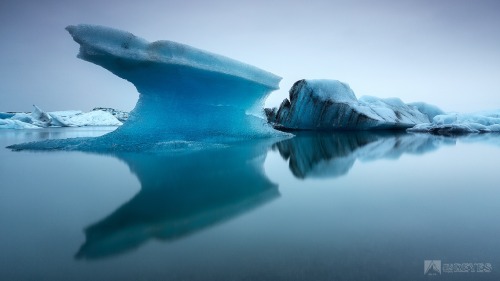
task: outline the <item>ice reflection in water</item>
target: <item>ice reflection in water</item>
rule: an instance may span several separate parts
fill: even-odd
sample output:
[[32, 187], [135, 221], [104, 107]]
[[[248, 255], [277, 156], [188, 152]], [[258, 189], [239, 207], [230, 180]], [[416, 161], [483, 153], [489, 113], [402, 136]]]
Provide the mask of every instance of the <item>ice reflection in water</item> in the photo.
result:
[[124, 253], [140, 246], [151, 239], [166, 241], [176, 240], [238, 216], [275, 199], [280, 196], [278, 186], [270, 181], [263, 172], [263, 165], [267, 152], [271, 149], [277, 150], [285, 160], [289, 160], [290, 171], [298, 178], [332, 178], [346, 174], [352, 167], [356, 160], [369, 161], [386, 158], [397, 158], [406, 153], [421, 154], [435, 150], [444, 145], [453, 145], [456, 140], [452, 138], [385, 132], [372, 133], [364, 132], [346, 132], [342, 133], [298, 133], [296, 137], [276, 142], [271, 140], [252, 141], [225, 147], [218, 147], [188, 152], [181, 150], [170, 153], [118, 153], [113, 155], [126, 163], [142, 184], [140, 192], [107, 217], [85, 228], [86, 240], [75, 256], [79, 259], [95, 259]]
[[258, 141], [234, 146], [208, 149], [192, 152], [181, 151], [164, 154], [138, 154], [134, 153], [116, 154], [115, 156], [124, 161], [138, 178], [141, 184], [140, 192], [107, 217], [85, 229], [86, 240], [76, 255], [77, 258], [95, 259], [126, 252], [141, 245], [150, 239], [169, 241], [181, 238], [247, 212], [280, 196], [277, 186], [268, 180], [263, 171], [263, 164], [267, 150], [270, 145], [269, 141]]
[[281, 141], [273, 145], [273, 149], [278, 151], [284, 160], [288, 160], [290, 171], [298, 178], [333, 178], [347, 174], [352, 167], [356, 160], [365, 161], [372, 161], [380, 159], [396, 159], [405, 154], [414, 154], [418, 155], [433, 151], [444, 145], [455, 145], [456, 139], [423, 134], [409, 134], [398, 132], [348, 132], [326, 133], [299, 133], [296, 137]]

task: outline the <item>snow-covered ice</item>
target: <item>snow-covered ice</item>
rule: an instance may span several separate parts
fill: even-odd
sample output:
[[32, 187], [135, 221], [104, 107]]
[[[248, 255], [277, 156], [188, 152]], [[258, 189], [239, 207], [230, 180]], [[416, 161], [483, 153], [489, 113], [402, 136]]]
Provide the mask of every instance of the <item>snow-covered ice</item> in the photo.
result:
[[432, 122], [429, 122], [417, 125], [407, 130], [410, 132], [420, 132], [438, 134], [464, 134], [477, 133], [496, 132], [500, 132], [500, 110], [492, 110], [490, 111], [484, 111], [472, 113], [452, 113], [440, 114], [433, 117]]
[[31, 124], [37, 127], [49, 127], [51, 123], [51, 118], [48, 113], [45, 112], [35, 105], [33, 105], [34, 109], [31, 113], [17, 113], [9, 119], [23, 122], [29, 124]]
[[36, 129], [40, 128], [40, 127], [33, 125], [29, 123], [23, 122], [18, 120], [8, 119], [0, 119], [0, 129]]
[[266, 114], [270, 123], [278, 128], [288, 130], [359, 130], [382, 129], [402, 129], [409, 128], [421, 123], [429, 122], [428, 116], [441, 111], [436, 107], [422, 103], [414, 104], [406, 104], [397, 98], [382, 99], [369, 96], [362, 97], [358, 100], [349, 85], [336, 80], [301, 80], [296, 82], [290, 90], [288, 99], [283, 101], [279, 108], [266, 109]]
[[301, 80], [296, 82], [290, 91], [290, 98], [283, 101], [279, 108], [266, 109], [266, 114], [269, 122], [279, 129], [290, 130], [362, 130], [385, 129], [406, 129], [410, 132], [421, 132], [437, 134], [463, 134], [493, 132], [500, 132], [500, 110], [485, 111], [467, 114], [461, 113], [446, 113], [436, 106], [422, 102], [406, 103], [397, 98], [382, 99], [369, 96], [364, 96], [358, 99], [348, 85], [336, 80]]
[[34, 105], [34, 110], [30, 113], [16, 113], [10, 116], [9, 118], [1, 119], [0, 125], [0, 129], [32, 129], [50, 127], [71, 127], [94, 126], [119, 126], [123, 124], [109, 112], [98, 110], [84, 113], [84, 112], [75, 110], [63, 111], [46, 112]]
[[58, 112], [50, 113], [50, 116], [60, 124], [63, 126], [71, 127], [92, 126], [119, 126], [123, 124], [115, 117], [111, 113], [97, 110], [83, 113], [70, 114], [73, 112]]
[[129, 112], [118, 110], [113, 108], [105, 107], [97, 107], [91, 110], [94, 111], [103, 111], [108, 112], [118, 119], [120, 122], [124, 122], [128, 120], [129, 116]]
[[429, 120], [432, 120], [436, 115], [440, 115], [445, 113], [445, 112], [436, 106], [423, 102], [411, 102], [413, 103], [408, 103], [408, 105], [414, 107], [421, 112], [427, 116]]

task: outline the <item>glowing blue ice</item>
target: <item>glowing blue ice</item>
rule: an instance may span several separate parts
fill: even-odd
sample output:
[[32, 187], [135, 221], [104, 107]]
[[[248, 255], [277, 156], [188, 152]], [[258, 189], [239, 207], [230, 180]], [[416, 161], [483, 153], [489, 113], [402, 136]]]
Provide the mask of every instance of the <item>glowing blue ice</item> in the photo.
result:
[[75, 40], [80, 44], [79, 58], [98, 64], [134, 84], [140, 94], [139, 100], [127, 123], [113, 134], [161, 140], [193, 140], [210, 137], [249, 137], [272, 133], [259, 119], [247, 114], [251, 110], [262, 108], [263, 103], [270, 91], [277, 89], [281, 78], [252, 66], [221, 56], [210, 53], [185, 45], [169, 41], [158, 41], [151, 43], [137, 37], [130, 33], [99, 26], [80, 25], [66, 27]]
[[79, 58], [104, 67], [116, 75], [133, 83], [140, 94], [136, 107], [130, 114], [129, 120], [116, 131], [94, 140], [49, 141], [40, 143], [14, 146], [15, 149], [61, 149], [94, 150], [138, 149], [139, 147], [174, 141], [193, 142], [225, 142], [233, 140], [274, 136], [281, 134], [268, 125], [262, 113], [263, 103], [270, 92], [278, 88], [280, 77], [252, 66], [234, 60], [185, 45], [169, 41], [158, 41], [150, 43], [130, 33], [101, 26], [79, 25], [66, 28], [76, 42], [80, 44]]

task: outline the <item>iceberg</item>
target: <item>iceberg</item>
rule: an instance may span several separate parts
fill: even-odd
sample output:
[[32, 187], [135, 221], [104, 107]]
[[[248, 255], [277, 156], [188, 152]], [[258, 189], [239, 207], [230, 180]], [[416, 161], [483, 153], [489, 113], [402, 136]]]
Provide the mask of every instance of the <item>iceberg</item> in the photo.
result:
[[74, 127], [77, 125], [72, 122], [69, 120], [73, 117], [83, 113], [82, 111], [72, 110], [68, 110], [66, 111], [62, 111], [50, 112], [49, 115], [52, 119], [51, 124], [52, 126], [61, 127]]
[[477, 133], [500, 132], [500, 110], [494, 110], [490, 111], [484, 111], [473, 113], [454, 113], [440, 114], [433, 117], [430, 122], [419, 124], [407, 130], [410, 132], [425, 133], [429, 133], [443, 135], [466, 134]]
[[442, 112], [437, 107], [423, 103], [406, 104], [397, 98], [382, 99], [365, 95], [358, 100], [348, 84], [335, 80], [298, 80], [289, 91], [289, 99], [285, 99], [278, 108], [269, 109], [265, 110], [268, 121], [277, 129], [286, 130], [362, 130], [385, 129], [406, 129], [422, 123], [429, 122], [429, 117]]
[[108, 112], [121, 122], [123, 122], [127, 121], [129, 117], [129, 113], [125, 111], [118, 110], [113, 108], [103, 107], [97, 107], [91, 110], [94, 111], [103, 111]]
[[[72, 110], [65, 111], [45, 112], [37, 106], [33, 104], [34, 111], [30, 113], [16, 113], [9, 116], [7, 115], [1, 122], [0, 129], [31, 129], [51, 127], [72, 127], [95, 126], [119, 126], [123, 124], [111, 113], [111, 109], [102, 110], [94, 109], [93, 111], [84, 113], [82, 111]], [[125, 114], [122, 112], [116, 111], [116, 114]]]
[[33, 125], [29, 123], [23, 122], [18, 120], [8, 119], [0, 119], [0, 129], [36, 129], [40, 128], [40, 127]]
[[37, 127], [49, 127], [52, 119], [48, 114], [35, 105], [33, 105], [34, 109], [34, 111], [28, 114], [29, 113], [17, 113], [13, 116], [9, 118], [12, 120], [15, 120], [29, 124], [31, 124]]
[[123, 124], [117, 118], [110, 113], [105, 111], [96, 110], [84, 113], [73, 111], [54, 112], [49, 114], [53, 119], [53, 123], [57, 126], [70, 127], [93, 126], [120, 126]]
[[258, 68], [235, 60], [171, 41], [158, 41], [150, 43], [130, 33], [102, 26], [86, 25], [78, 25], [65, 28], [80, 46], [78, 57], [103, 67], [118, 76], [134, 84], [139, 93], [139, 99], [136, 106], [123, 126], [112, 132], [96, 139], [64, 140], [50, 141], [12, 146], [13, 149], [38, 149], [105, 150], [128, 149], [135, 150], [144, 145], [148, 146], [160, 143], [181, 141], [186, 142], [225, 142], [244, 139], [261, 138], [286, 135], [268, 125], [262, 110], [264, 101], [270, 92], [279, 88], [280, 77]]
[[0, 119], [9, 119], [15, 115], [14, 113], [0, 112]]

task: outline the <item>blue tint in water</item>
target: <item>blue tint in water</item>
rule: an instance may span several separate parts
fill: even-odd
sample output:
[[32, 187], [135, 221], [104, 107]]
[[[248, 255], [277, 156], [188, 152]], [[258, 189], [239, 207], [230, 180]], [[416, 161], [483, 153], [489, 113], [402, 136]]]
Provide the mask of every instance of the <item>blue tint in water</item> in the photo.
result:
[[193, 152], [175, 153], [171, 155], [121, 153], [114, 156], [124, 161], [138, 178], [141, 184], [141, 191], [109, 216], [85, 229], [86, 241], [77, 254], [77, 258], [95, 259], [119, 254], [141, 245], [150, 239], [158, 239], [164, 241], [176, 240], [241, 214], [279, 197], [277, 186], [269, 181], [264, 174], [262, 168], [265, 152], [270, 144], [262, 141], [242, 144], [236, 146], [202, 150]]
[[[0, 149], [0, 275], [2, 280], [361, 280], [499, 280], [500, 267], [498, 166], [500, 138], [494, 134], [463, 138], [440, 138], [424, 135], [381, 133], [339, 134], [302, 134], [292, 139], [271, 141], [258, 140], [204, 149], [184, 150], [169, 154], [137, 153], [89, 154], [78, 152], [16, 152]], [[28, 131], [0, 131], [0, 146], [51, 138], [98, 136], [108, 131], [83, 128]], [[489, 273], [443, 273], [439, 276], [424, 276], [424, 260], [439, 260], [444, 263], [491, 263], [494, 269]]]

